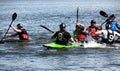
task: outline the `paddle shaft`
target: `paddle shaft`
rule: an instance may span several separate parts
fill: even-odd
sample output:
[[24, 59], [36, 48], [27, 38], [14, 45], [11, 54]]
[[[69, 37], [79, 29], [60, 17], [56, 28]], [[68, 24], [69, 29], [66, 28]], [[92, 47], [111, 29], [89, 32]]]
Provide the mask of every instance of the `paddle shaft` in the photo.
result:
[[[16, 18], [17, 16], [17, 15], [15, 12], [12, 16], [12, 20], [10, 24], [11, 26], [13, 22]], [[8, 32], [10, 28], [10, 25], [6, 32], [4, 36], [1, 40], [0, 42], [4, 41], [3, 40], [6, 36], [6, 35]]]
[[40, 24], [41, 27], [53, 33], [55, 32], [51, 30], [45, 26], [41, 25]]
[[79, 8], [77, 8], [77, 16], [76, 14], [77, 19], [76, 22], [78, 22], [78, 16]]
[[108, 22], [106, 21], [110, 19], [109, 18], [108, 15], [106, 12], [102, 11], [100, 11], [100, 15], [104, 17], [108, 18], [108, 19], [103, 22], [102, 24], [101, 22], [101, 26], [106, 22]]
[[[6, 35], [8, 32], [10, 28], [10, 25], [6, 32], [4, 36], [1, 40], [2, 42], [3, 40], [6, 36]], [[11, 26], [13, 22], [13, 19], [10, 24]]]
[[105, 22], [107, 21], [105, 21], [101, 23], [101, 27]]

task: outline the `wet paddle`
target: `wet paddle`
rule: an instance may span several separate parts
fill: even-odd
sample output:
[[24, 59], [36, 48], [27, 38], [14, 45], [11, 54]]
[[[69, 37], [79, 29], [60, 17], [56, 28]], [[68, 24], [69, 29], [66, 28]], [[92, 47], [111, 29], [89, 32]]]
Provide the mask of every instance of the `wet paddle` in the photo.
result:
[[78, 16], [79, 8], [77, 8], [77, 16], [76, 14], [77, 19], [76, 22], [78, 22]]
[[99, 13], [100, 13], [100, 15], [107, 18], [102, 24], [101, 22], [101, 26], [110, 19], [107, 13], [101, 10]]
[[108, 18], [108, 14], [106, 12], [102, 11], [100, 11], [100, 15]]
[[[17, 14], [15, 13], [13, 13], [12, 18], [12, 20], [10, 24], [11, 26], [13, 22], [16, 18], [17, 16]], [[10, 26], [9, 27], [1, 40], [0, 43], [4, 43], [3, 39], [5, 39], [6, 35], [8, 32], [10, 28]]]
[[41, 25], [40, 24], [41, 27], [53, 33], [55, 32], [51, 30], [45, 26]]

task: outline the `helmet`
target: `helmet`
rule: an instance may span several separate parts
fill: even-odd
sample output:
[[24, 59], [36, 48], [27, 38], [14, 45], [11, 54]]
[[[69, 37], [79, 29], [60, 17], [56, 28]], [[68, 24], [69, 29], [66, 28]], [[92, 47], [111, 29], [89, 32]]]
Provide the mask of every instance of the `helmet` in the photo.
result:
[[111, 15], [110, 15], [109, 19], [108, 17], [109, 20], [113, 18], [116, 18], [114, 14], [113, 14]]
[[63, 23], [60, 24], [60, 29], [62, 29], [66, 27], [67, 26]]
[[79, 23], [76, 24], [76, 29], [83, 31], [84, 29], [84, 25]]
[[116, 16], [113, 14], [109, 17], [112, 18]]
[[77, 29], [80, 25], [80, 23], [76, 23], [76, 27]]
[[96, 23], [96, 21], [95, 20], [91, 20], [91, 23]]
[[23, 27], [20, 23], [18, 25], [17, 23], [17, 28], [20, 29]]
[[77, 29], [80, 31], [84, 31], [85, 27], [84, 29], [84, 26], [80, 25], [80, 27], [79, 25]]
[[82, 31], [84, 31], [85, 27], [84, 29], [84, 26], [80, 25], [79, 29]]

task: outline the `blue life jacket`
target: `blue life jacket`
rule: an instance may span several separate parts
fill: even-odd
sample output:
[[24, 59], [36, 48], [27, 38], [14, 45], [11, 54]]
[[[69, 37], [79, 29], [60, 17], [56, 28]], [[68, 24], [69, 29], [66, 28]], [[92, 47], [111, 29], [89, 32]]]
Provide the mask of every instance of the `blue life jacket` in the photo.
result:
[[117, 23], [118, 22], [114, 21], [110, 23], [111, 30], [116, 31], [117, 29]]

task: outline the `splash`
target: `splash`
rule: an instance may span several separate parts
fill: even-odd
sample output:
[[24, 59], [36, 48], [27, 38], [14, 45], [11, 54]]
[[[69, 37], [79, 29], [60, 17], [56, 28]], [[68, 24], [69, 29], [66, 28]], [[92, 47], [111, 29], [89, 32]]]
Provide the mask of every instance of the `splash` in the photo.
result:
[[88, 43], [84, 42], [84, 46], [83, 44], [84, 48], [105, 48], [106, 46], [106, 44], [101, 44], [94, 41], [89, 41]]
[[99, 43], [89, 35], [88, 35], [85, 41], [83, 46], [85, 47], [83, 48], [105, 48], [106, 46], [106, 44], [103, 44]]

